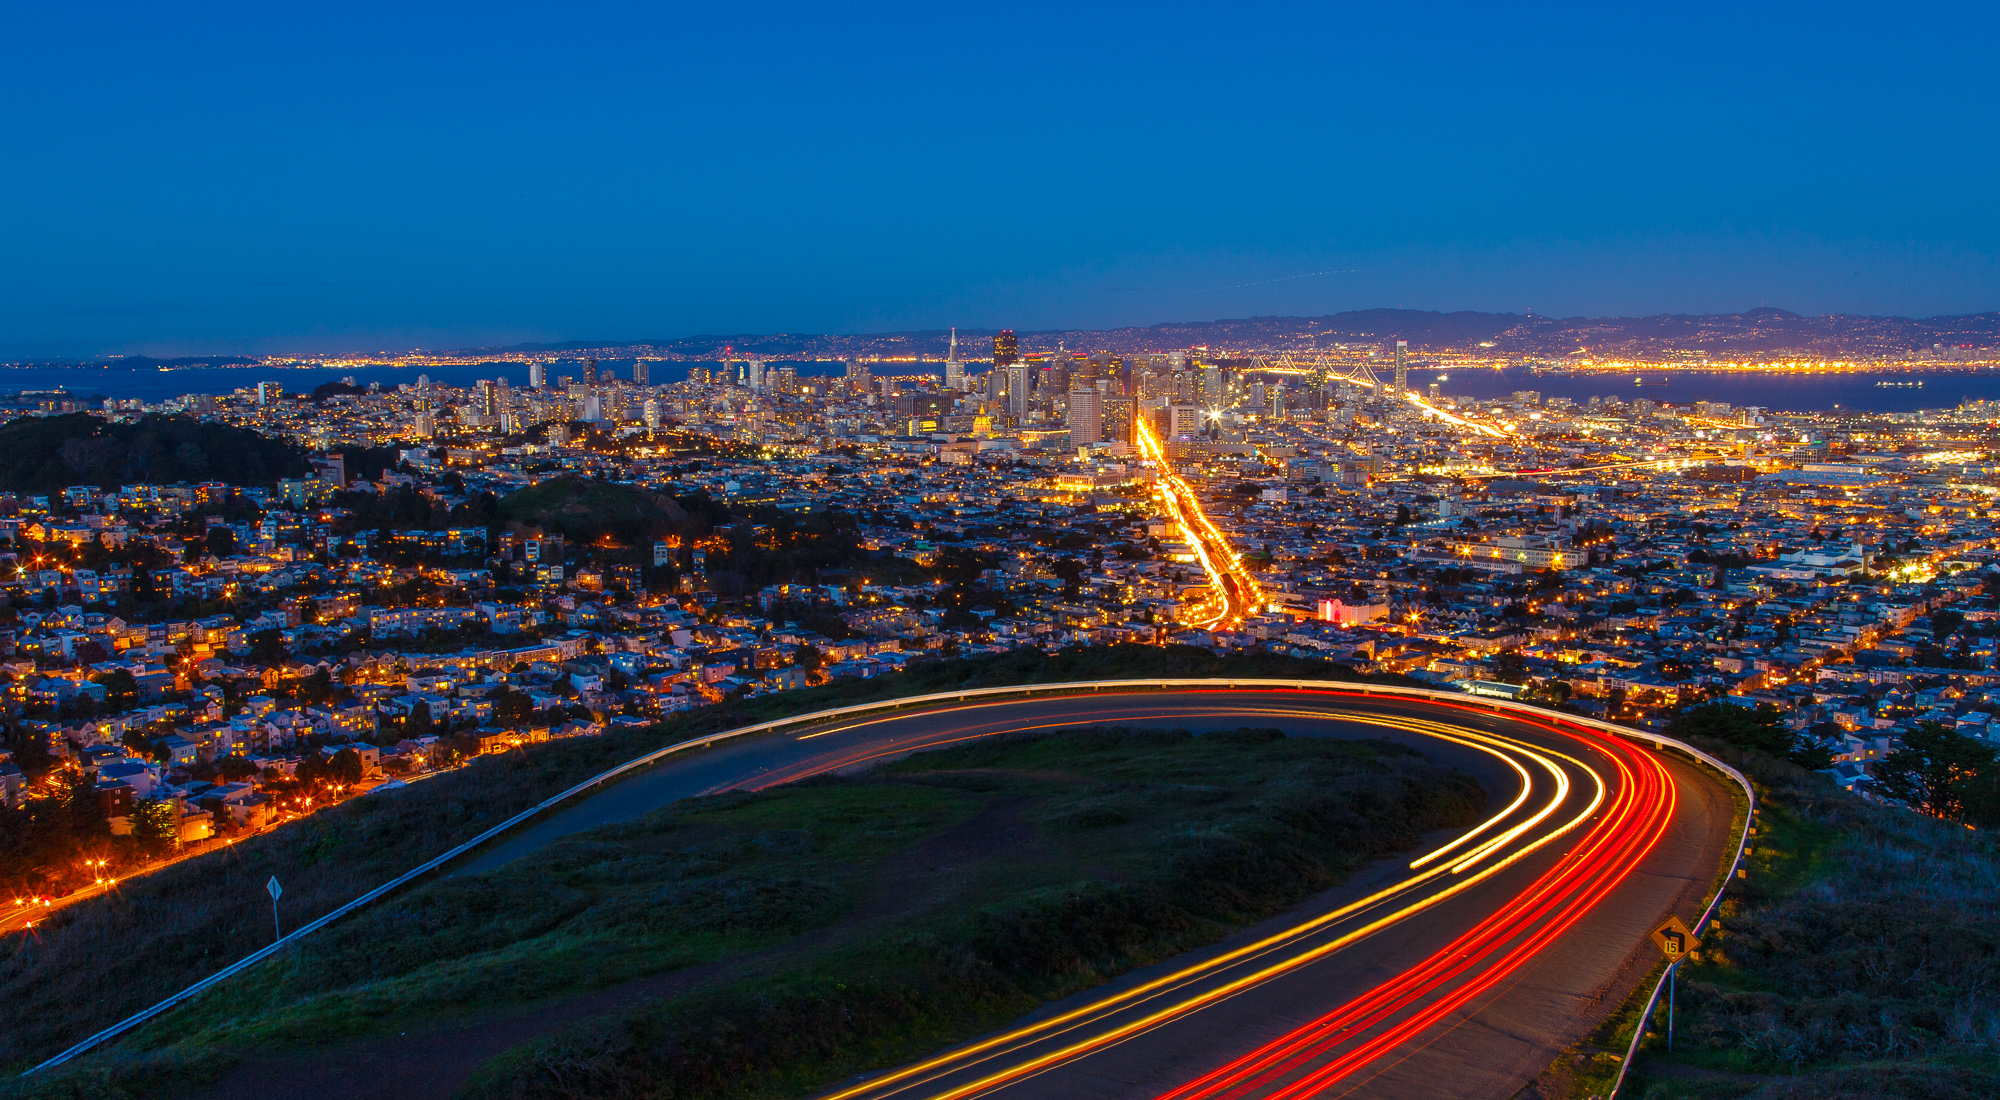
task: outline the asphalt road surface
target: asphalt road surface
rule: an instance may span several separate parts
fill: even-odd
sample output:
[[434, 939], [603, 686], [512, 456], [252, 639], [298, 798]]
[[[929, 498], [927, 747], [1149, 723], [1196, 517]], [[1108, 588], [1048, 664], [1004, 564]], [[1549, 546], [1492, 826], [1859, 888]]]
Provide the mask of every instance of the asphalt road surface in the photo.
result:
[[1482, 708], [1323, 692], [1262, 689], [1038, 697], [894, 713], [717, 745], [661, 764], [533, 826], [465, 865], [460, 873], [491, 870], [562, 836], [633, 818], [685, 797], [731, 789], [757, 789], [832, 770], [863, 768], [907, 752], [1005, 732], [1104, 723], [1207, 730], [1272, 725], [1296, 736], [1390, 737], [1477, 775], [1489, 793], [1491, 817], [1468, 833], [1434, 836], [1407, 859], [1383, 863], [1292, 911], [1212, 946], [1043, 1009], [1006, 1030], [914, 1065], [866, 1076], [827, 1094], [839, 1100], [939, 1100], [978, 1096], [1201, 1100], [1248, 1097], [1509, 1098], [1619, 1005], [1649, 962], [1647, 934], [1670, 912], [1692, 921], [1734, 847], [1732, 788], [1703, 768], [1583, 729], [1498, 715]]

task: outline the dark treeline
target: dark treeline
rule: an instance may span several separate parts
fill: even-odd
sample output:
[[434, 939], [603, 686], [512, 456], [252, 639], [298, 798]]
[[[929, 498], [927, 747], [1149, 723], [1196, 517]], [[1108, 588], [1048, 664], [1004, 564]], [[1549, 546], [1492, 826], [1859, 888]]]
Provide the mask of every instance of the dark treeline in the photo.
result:
[[94, 484], [109, 489], [123, 484], [219, 481], [241, 485], [270, 484], [281, 478], [309, 476], [308, 452], [286, 441], [244, 429], [177, 416], [148, 415], [133, 423], [115, 424], [83, 412], [51, 417], [23, 417], [0, 426], [0, 491], [46, 494], [74, 484]]

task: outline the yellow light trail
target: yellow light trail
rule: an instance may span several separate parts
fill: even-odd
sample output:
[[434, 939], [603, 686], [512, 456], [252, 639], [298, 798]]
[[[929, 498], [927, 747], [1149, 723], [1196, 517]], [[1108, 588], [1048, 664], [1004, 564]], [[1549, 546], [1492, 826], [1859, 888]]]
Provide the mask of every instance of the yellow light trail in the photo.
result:
[[1202, 510], [1194, 490], [1174, 472], [1161, 443], [1145, 417], [1137, 418], [1139, 444], [1143, 456], [1154, 462], [1160, 472], [1161, 485], [1168, 508], [1185, 539], [1192, 546], [1221, 604], [1216, 615], [1197, 624], [1201, 629], [1213, 629], [1242, 619], [1246, 613], [1239, 604], [1247, 604], [1251, 610], [1263, 606], [1262, 587], [1242, 565], [1240, 557]]
[[[1513, 738], [1430, 720], [1331, 710], [1327, 716], [1416, 733], [1464, 745], [1506, 761], [1521, 777], [1523, 789], [1512, 804], [1452, 842], [1411, 864], [1416, 871], [1502, 822], [1528, 800], [1536, 787], [1517, 757], [1537, 764], [1555, 779], [1548, 800], [1531, 818], [1467, 855], [1432, 868], [1341, 907], [1232, 950], [1059, 1015], [991, 1037], [830, 1094], [823, 1100], [851, 1100], [863, 1096], [890, 1097], [929, 1085], [952, 1072], [972, 1069], [1021, 1050], [1026, 1044], [1072, 1033], [1124, 1009], [1179, 993], [1195, 981], [1291, 947], [1309, 935], [1380, 906], [1440, 878], [1448, 882], [1548, 818], [1569, 798], [1570, 780], [1556, 758], [1578, 768], [1595, 783], [1594, 795], [1578, 814], [1500, 860], [1435, 892], [1408, 902], [1333, 939], [1260, 966], [1221, 985], [1187, 994], [1134, 1020], [1076, 1039], [1058, 1049], [985, 1074], [972, 1082], [927, 1095], [927, 1100], [961, 1100], [1123, 1041], [1321, 959], [1469, 889], [1584, 825], [1604, 802], [1608, 792], [1601, 773], [1572, 756], [1552, 749], [1539, 751]], [[1245, 710], [1244, 714], [1296, 714], [1291, 709]]]
[[1448, 423], [1478, 431], [1494, 438], [1507, 438], [1509, 434], [1489, 425], [1478, 423], [1443, 411], [1430, 404], [1414, 392], [1405, 392], [1405, 398], [1424, 412]]

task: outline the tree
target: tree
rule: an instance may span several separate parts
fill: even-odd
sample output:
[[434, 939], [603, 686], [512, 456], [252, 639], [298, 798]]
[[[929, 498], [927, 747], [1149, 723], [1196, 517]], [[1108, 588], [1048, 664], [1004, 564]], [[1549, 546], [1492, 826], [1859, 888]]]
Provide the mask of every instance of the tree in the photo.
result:
[[1931, 615], [1933, 635], [1937, 642], [1941, 645], [1951, 637], [1963, 625], [1965, 618], [1963, 612], [1953, 609], [1942, 609]]
[[1771, 704], [1761, 704], [1753, 710], [1733, 703], [1714, 701], [1685, 707], [1675, 714], [1667, 730], [1668, 735], [1679, 739], [1708, 738], [1725, 742], [1741, 748], [1785, 759], [1807, 770], [1822, 770], [1831, 766], [1833, 753], [1829, 744], [1808, 732], [1791, 730], [1786, 724], [1784, 714]]
[[2000, 820], [2000, 791], [2000, 762], [1996, 762], [1996, 749], [1939, 721], [1920, 722], [1903, 737], [1901, 746], [1874, 765], [1868, 784], [1876, 793], [1931, 816], [1989, 827]]
[[107, 709], [113, 714], [134, 706], [138, 701], [140, 690], [131, 672], [125, 669], [118, 669], [99, 675], [92, 679], [105, 688]]
[[1072, 602], [1080, 597], [1082, 579], [1084, 574], [1084, 565], [1072, 557], [1063, 557], [1051, 565], [1051, 572], [1063, 581], [1062, 598]]
[[272, 665], [281, 663], [288, 659], [290, 655], [283, 642], [280, 632], [276, 627], [258, 631], [250, 636], [251, 652], [254, 659], [265, 665]]
[[353, 748], [342, 748], [327, 763], [328, 778], [340, 785], [350, 787], [359, 783], [363, 777], [364, 765], [358, 753]]
[[316, 669], [300, 681], [295, 691], [296, 697], [301, 703], [310, 704], [322, 703], [332, 698], [334, 691], [331, 675], [326, 668], [321, 667]]
[[1526, 684], [1529, 678], [1528, 668], [1525, 659], [1518, 650], [1507, 650], [1496, 655], [1490, 667], [1490, 673], [1497, 681], [1519, 685]]
[[165, 799], [146, 799], [136, 803], [130, 818], [132, 835], [141, 842], [156, 845], [173, 842], [177, 837], [180, 820], [178, 808], [172, 801]]

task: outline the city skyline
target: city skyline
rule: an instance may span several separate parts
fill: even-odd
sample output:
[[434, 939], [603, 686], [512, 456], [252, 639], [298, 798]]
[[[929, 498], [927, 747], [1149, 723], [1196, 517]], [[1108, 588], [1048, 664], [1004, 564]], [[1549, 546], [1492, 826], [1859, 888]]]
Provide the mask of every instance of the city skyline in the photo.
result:
[[2000, 226], [1993, 5], [1074, 5], [360, 3], [15, 7], [0, 46], [0, 936], [0, 1100], [93, 1095], [349, 1100], [817, 1097], [823, 1100], [1671, 1100], [2000, 1094], [1992, 884], [2000, 875]]

